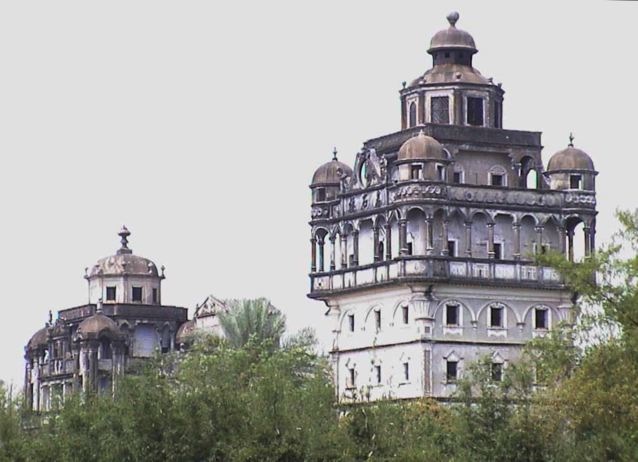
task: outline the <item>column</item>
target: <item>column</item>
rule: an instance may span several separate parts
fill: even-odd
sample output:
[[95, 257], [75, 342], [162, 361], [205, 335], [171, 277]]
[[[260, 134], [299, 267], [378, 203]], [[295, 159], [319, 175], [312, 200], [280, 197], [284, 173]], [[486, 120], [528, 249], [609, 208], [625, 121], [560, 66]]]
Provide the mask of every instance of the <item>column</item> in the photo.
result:
[[392, 227], [390, 222], [388, 222], [385, 227], [385, 243], [386, 259], [391, 261], [392, 257]]
[[472, 223], [471, 221], [469, 222], [465, 222], [466, 240], [466, 256], [471, 258], [472, 254]]
[[407, 255], [407, 220], [402, 218], [399, 222], [399, 244], [400, 252], [399, 250], [400, 255]]
[[445, 256], [449, 254], [448, 243], [449, 238], [448, 233], [448, 219], [446, 215], [443, 219], [442, 226], [443, 241], [441, 255]]
[[537, 226], [535, 227], [536, 235], [536, 240], [537, 254], [542, 254], [542, 238], [543, 226]]
[[[318, 239], [319, 253], [319, 263], [318, 268], [321, 273], [325, 270], [325, 266], [324, 259], [325, 261], [324, 252], [324, 248], [325, 242], [323, 237], [322, 237]], [[334, 261], [334, 256], [333, 259]]]
[[426, 220], [426, 255], [431, 255], [433, 250], [434, 245], [433, 244], [434, 239], [433, 238], [433, 218], [429, 216]]
[[584, 238], [584, 253], [585, 257], [589, 257], [591, 254], [591, 240], [590, 227], [585, 227], [583, 228]]
[[336, 269], [335, 257], [336, 253], [335, 245], [336, 237], [331, 235], [329, 239], [331, 244], [330, 266], [330, 270], [332, 271]]
[[590, 229], [590, 254], [594, 254], [596, 250], [595, 244], [596, 224], [596, 220], [594, 219], [591, 224]]
[[558, 227], [559, 239], [559, 252], [563, 255], [565, 255], [566, 247], [566, 229], [563, 227]]
[[568, 260], [571, 262], [575, 261], [574, 260], [574, 251], [573, 247], [574, 243], [574, 230], [572, 229], [568, 229], [567, 231], [568, 247]]
[[347, 234], [343, 233], [345, 234], [340, 235], [341, 251], [341, 269], [344, 269], [348, 267], [348, 255]]
[[358, 266], [359, 258], [359, 232], [358, 230], [354, 230], [352, 235], [353, 239], [353, 266]]
[[373, 244], [374, 248], [373, 250], [374, 260], [372, 261], [376, 262], [380, 261], [382, 256], [379, 253], [379, 228], [376, 224], [373, 228]]
[[513, 224], [514, 236], [514, 251], [513, 255], [515, 260], [519, 260], [521, 255], [521, 242], [520, 227], [520, 223], [515, 223]]
[[494, 223], [487, 223], [488, 239], [488, 258], [492, 259], [495, 257], [494, 246]]
[[311, 245], [311, 271], [312, 273], [316, 272], [317, 267], [316, 263], [316, 259], [317, 255], [316, 248], [317, 241], [314, 237], [310, 239]]

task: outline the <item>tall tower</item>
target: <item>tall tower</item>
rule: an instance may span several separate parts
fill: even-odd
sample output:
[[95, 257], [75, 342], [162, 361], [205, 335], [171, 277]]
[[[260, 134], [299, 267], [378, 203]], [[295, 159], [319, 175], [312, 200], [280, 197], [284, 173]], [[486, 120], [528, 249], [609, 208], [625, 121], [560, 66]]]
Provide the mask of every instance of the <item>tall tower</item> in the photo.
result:
[[431, 69], [401, 89], [401, 131], [368, 140], [356, 156], [353, 170], [335, 157], [315, 171], [312, 182], [310, 298], [323, 301], [329, 308], [326, 314], [332, 319], [333, 339], [331, 353], [339, 399], [377, 398], [450, 397], [469, 362], [486, 355], [491, 358], [493, 377], [499, 381], [524, 344], [533, 337], [545, 335], [558, 321], [570, 319], [571, 294], [553, 269], [535, 265], [534, 254], [555, 250], [575, 259], [575, 243], [580, 241], [584, 257], [594, 249], [595, 223], [595, 168], [589, 155], [573, 146], [572, 136], [567, 148], [553, 155], [545, 171], [541, 158], [541, 133], [502, 129], [504, 90], [473, 67], [473, 58], [477, 51], [472, 35], [457, 28], [458, 12], [448, 15], [449, 27], [435, 34], [428, 50], [433, 62]]

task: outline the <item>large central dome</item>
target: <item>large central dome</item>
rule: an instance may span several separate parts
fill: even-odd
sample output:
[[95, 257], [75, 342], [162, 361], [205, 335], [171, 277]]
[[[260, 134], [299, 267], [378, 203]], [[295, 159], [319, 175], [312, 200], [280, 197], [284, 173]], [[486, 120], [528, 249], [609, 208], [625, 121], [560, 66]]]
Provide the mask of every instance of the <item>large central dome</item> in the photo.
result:
[[130, 236], [130, 232], [124, 225], [118, 235], [121, 237], [121, 248], [113, 255], [101, 259], [89, 270], [88, 277], [105, 276], [133, 275], [138, 276], [159, 276], [157, 266], [150, 260], [139, 256], [133, 255], [132, 250], [128, 248], [128, 236]]

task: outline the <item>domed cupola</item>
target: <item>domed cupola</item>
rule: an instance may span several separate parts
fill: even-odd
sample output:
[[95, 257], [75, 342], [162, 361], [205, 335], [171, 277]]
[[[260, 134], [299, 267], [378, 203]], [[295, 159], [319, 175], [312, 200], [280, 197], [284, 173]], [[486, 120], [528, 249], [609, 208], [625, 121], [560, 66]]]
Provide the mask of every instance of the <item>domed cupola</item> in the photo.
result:
[[85, 277], [89, 283], [89, 303], [96, 303], [101, 298], [107, 303], [127, 303], [160, 304], [160, 291], [161, 281], [164, 277], [164, 267], [161, 268], [161, 275], [154, 262], [146, 258], [135, 255], [128, 246], [128, 239], [131, 233], [124, 225], [118, 234], [121, 239], [121, 246], [115, 254], [101, 259], [91, 268], [87, 268]]
[[107, 316], [102, 313], [100, 309], [95, 314], [83, 320], [79, 325], [76, 332], [76, 339], [83, 340], [97, 339], [100, 337], [105, 336], [111, 338], [117, 338], [121, 336], [117, 323]]
[[313, 175], [310, 187], [313, 193], [313, 203], [318, 202], [323, 202], [336, 199], [342, 177], [352, 177], [353, 173], [352, 169], [347, 165], [339, 161], [337, 157], [336, 147], [333, 151], [333, 156], [332, 160], [320, 166]]
[[402, 129], [428, 123], [441, 124], [466, 125], [482, 127], [502, 128], [502, 104], [504, 92], [499, 84], [495, 84], [492, 79], [484, 77], [473, 65], [473, 56], [478, 52], [473, 36], [456, 26], [460, 13], [452, 12], [447, 17], [449, 27], [438, 32], [432, 37], [428, 51], [432, 58], [432, 67], [401, 90], [402, 110]]
[[475, 54], [478, 51], [473, 38], [469, 33], [460, 29], [456, 28], [456, 23], [460, 16], [458, 12], [452, 12], [446, 17], [450, 25], [447, 29], [439, 31], [432, 37], [428, 53], [433, 55], [440, 51], [464, 50], [471, 55]]
[[49, 327], [45, 326], [37, 331], [30, 339], [27, 345], [27, 350], [32, 350], [45, 349], [48, 345], [48, 337]]
[[399, 169], [399, 176], [400, 180], [419, 180], [442, 181], [446, 181], [446, 168], [451, 160], [447, 152], [437, 140], [420, 130], [418, 134], [405, 141], [401, 146], [398, 153], [396, 163]]
[[597, 174], [591, 157], [584, 151], [574, 147], [573, 141], [574, 137], [570, 133], [570, 140], [568, 147], [553, 154], [548, 163], [545, 175], [549, 178], [552, 189], [570, 189], [595, 191], [595, 182], [594, 178]]

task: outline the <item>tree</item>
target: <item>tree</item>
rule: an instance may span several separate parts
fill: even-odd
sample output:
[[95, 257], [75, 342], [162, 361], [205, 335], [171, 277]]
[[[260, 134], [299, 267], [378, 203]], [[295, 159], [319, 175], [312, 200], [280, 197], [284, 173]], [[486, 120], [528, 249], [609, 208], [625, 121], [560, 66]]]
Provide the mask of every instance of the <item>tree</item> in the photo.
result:
[[275, 348], [279, 346], [285, 330], [285, 316], [265, 298], [244, 300], [231, 300], [227, 302], [230, 310], [226, 313], [220, 313], [220, 322], [226, 339], [231, 346], [238, 348], [245, 346], [252, 339], [260, 343], [271, 343]]

